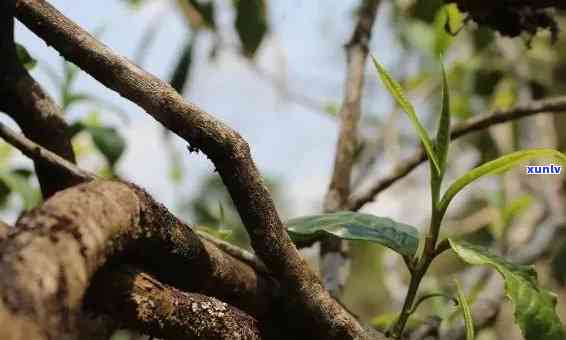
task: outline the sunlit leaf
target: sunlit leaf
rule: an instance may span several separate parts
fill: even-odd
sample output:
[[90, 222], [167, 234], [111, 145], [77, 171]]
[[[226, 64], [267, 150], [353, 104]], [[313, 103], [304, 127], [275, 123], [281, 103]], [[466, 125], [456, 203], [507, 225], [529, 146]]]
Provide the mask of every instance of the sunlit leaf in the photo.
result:
[[[391, 327], [396, 321], [398, 319], [399, 313], [392, 312], [390, 313], [385, 313], [374, 317], [370, 320], [370, 324], [374, 327], [381, 331], [385, 331]], [[405, 329], [409, 333], [415, 329], [419, 326], [423, 324], [424, 320], [422, 318], [418, 318], [414, 313], [408, 318]]]
[[474, 326], [471, 309], [465, 294], [458, 280], [456, 278], [454, 281], [455, 283], [457, 295], [456, 295], [459, 307], [462, 312], [464, 318], [466, 333], [466, 340], [474, 340], [475, 338]]
[[456, 194], [462, 190], [466, 186], [480, 178], [488, 175], [499, 174], [515, 166], [532, 159], [553, 158], [560, 162], [562, 165], [566, 164], [566, 156], [560, 152], [552, 149], [529, 149], [515, 152], [501, 157], [495, 160], [486, 163], [478, 167], [473, 169], [466, 174], [455, 181], [447, 190], [444, 194], [439, 204], [439, 211], [443, 214], [446, 210], [449, 204]]
[[537, 273], [530, 267], [516, 265], [508, 262], [504, 259], [491, 253], [486, 249], [463, 242], [449, 240], [452, 248], [465, 262], [478, 265], [487, 265], [496, 269], [504, 278], [506, 294], [513, 304], [515, 321], [520, 328], [526, 340], [566, 340], [566, 333], [555, 311], [556, 303], [556, 296], [550, 292], [539, 287], [537, 281]]
[[503, 78], [498, 82], [494, 92], [492, 96], [492, 106], [491, 104], [493, 110], [507, 110], [514, 106], [518, 99], [518, 88], [516, 83], [514, 80], [507, 78]]
[[437, 171], [440, 172], [440, 165], [434, 151], [432, 142], [427, 132], [418, 119], [415, 109], [406, 97], [400, 85], [395, 81], [378, 61], [372, 56], [373, 62], [378, 73], [385, 87], [394, 98], [402, 109], [406, 112], [418, 135], [425, 149], [425, 151], [429, 159], [434, 165]]
[[445, 170], [450, 140], [450, 119], [451, 115], [450, 108], [450, 97], [446, 73], [444, 67], [442, 67], [442, 81], [443, 79], [442, 88], [442, 108], [438, 125], [436, 138], [434, 143], [435, 153], [438, 160], [442, 176]]
[[352, 212], [340, 212], [336, 213], [302, 217], [289, 220], [286, 224], [290, 235], [293, 240], [304, 241], [318, 237], [322, 234], [330, 234], [342, 239], [353, 240], [360, 240], [378, 243], [391, 249], [402, 255], [409, 256], [414, 255], [417, 249], [419, 236], [417, 229], [412, 226], [405, 224], [396, 222], [388, 218], [380, 217], [368, 214]]
[[449, 15], [445, 6], [438, 11], [436, 15], [434, 25], [435, 32], [434, 43], [432, 53], [434, 57], [445, 55], [454, 38], [450, 33], [446, 31], [447, 23], [449, 26]]

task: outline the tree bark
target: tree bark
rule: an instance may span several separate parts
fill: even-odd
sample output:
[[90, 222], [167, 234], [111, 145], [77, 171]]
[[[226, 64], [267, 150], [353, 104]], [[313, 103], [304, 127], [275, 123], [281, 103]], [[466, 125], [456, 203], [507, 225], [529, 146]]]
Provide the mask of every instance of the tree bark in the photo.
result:
[[0, 324], [11, 327], [0, 327], [0, 339], [58, 339], [65, 335], [76, 333], [76, 322], [81, 310], [84, 294], [95, 272], [110, 259], [120, 258], [127, 262], [135, 263], [139, 261], [152, 270], [165, 282], [174, 282], [180, 289], [213, 294], [219, 298], [261, 316], [268, 311], [278, 289], [273, 280], [259, 276], [246, 264], [222, 253], [210, 243], [200, 241], [190, 228], [177, 220], [141, 190], [123, 183], [106, 181], [93, 181], [58, 193], [40, 207], [23, 216], [17, 224], [16, 228], [0, 246]]
[[199, 339], [206, 340], [261, 340], [262, 336], [257, 320], [240, 310], [214, 298], [200, 294], [184, 292], [160, 282], [154, 277], [145, 272], [126, 266], [122, 266], [116, 269], [110, 268], [103, 270], [95, 276], [93, 288], [89, 293], [93, 301], [96, 309], [114, 317], [128, 327], [156, 337], [171, 340]]
[[[3, 111], [16, 121], [26, 136], [71, 162], [75, 161], [74, 153], [68, 135], [67, 126], [63, 119], [61, 110], [41, 87], [29, 74], [18, 59], [13, 33], [15, 1], [7, 0], [0, 3], [0, 61], [0, 111]], [[35, 166], [40, 185], [44, 198], [48, 198], [56, 192], [78, 183], [75, 178], [66, 176], [58, 169], [42, 163], [36, 163]]]

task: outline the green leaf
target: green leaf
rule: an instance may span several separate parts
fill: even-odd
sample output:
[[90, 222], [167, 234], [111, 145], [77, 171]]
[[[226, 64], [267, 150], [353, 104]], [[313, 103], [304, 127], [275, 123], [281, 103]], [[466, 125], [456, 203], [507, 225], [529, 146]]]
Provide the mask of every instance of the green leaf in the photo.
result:
[[38, 189], [32, 186], [28, 178], [23, 175], [13, 171], [8, 171], [2, 170], [0, 173], [0, 179], [7, 188], [12, 192], [17, 193], [21, 197], [23, 204], [25, 210], [29, 210], [37, 205], [41, 201], [40, 194]]
[[266, 7], [265, 0], [233, 0], [236, 11], [236, 15], [235, 26], [240, 40], [242, 44], [242, 49], [245, 56], [251, 58], [254, 56], [267, 32], [268, 28], [268, 23], [266, 13]]
[[318, 237], [322, 234], [330, 234], [342, 239], [353, 240], [360, 240], [378, 243], [391, 249], [405, 256], [413, 256], [416, 252], [419, 238], [417, 229], [409, 225], [396, 222], [388, 218], [380, 217], [368, 214], [352, 212], [339, 212], [337, 213], [309, 216], [292, 219], [287, 222], [288, 231], [292, 239], [298, 241], [306, 241]]
[[474, 330], [474, 326], [471, 309], [469, 305], [465, 294], [458, 280], [456, 279], [454, 280], [457, 291], [457, 298], [458, 304], [462, 312], [464, 318], [466, 333], [466, 340], [474, 340], [475, 338]]
[[18, 59], [20, 63], [25, 69], [30, 70], [34, 68], [37, 63], [37, 60], [32, 57], [29, 53], [25, 47], [18, 43], [16, 43], [16, 52]]
[[450, 137], [450, 119], [451, 115], [450, 108], [450, 96], [446, 73], [443, 65], [442, 68], [442, 107], [439, 122], [438, 121], [437, 133], [434, 145], [435, 149], [435, 153], [439, 163], [441, 178], [444, 173], [446, 166], [447, 157], [449, 149]]
[[451, 246], [458, 256], [468, 263], [479, 265], [487, 265], [496, 269], [502, 276], [505, 282], [506, 294], [514, 306], [515, 321], [521, 329], [525, 340], [566, 340], [566, 333], [555, 311], [556, 303], [556, 297], [549, 291], [539, 288], [537, 282], [537, 273], [531, 267], [516, 265], [508, 262], [504, 259], [491, 253], [487, 249], [462, 242], [450, 240]]
[[449, 48], [454, 41], [454, 37], [464, 24], [464, 19], [462, 13], [458, 10], [458, 6], [455, 4], [447, 4], [438, 10], [436, 14], [434, 23], [435, 35], [435, 39], [433, 49], [433, 53], [435, 57], [441, 56], [446, 54]]
[[440, 167], [439, 162], [434, 152], [433, 145], [429, 135], [420, 122], [417, 116], [415, 109], [406, 97], [399, 83], [395, 81], [378, 61], [372, 56], [373, 62], [382, 82], [391, 95], [392, 95], [402, 109], [406, 112], [418, 135], [425, 149], [426, 154], [431, 161], [438, 172], [440, 173]]
[[529, 149], [515, 152], [501, 157], [495, 160], [486, 163], [473, 169], [466, 174], [455, 181], [447, 190], [444, 194], [439, 204], [439, 210], [442, 216], [445, 212], [449, 204], [456, 194], [469, 184], [486, 175], [499, 174], [523, 162], [534, 159], [541, 158], [554, 158], [562, 164], [566, 164], [566, 156], [560, 152], [552, 149]]
[[124, 139], [114, 127], [101, 127], [89, 126], [85, 128], [90, 134], [97, 149], [101, 152], [108, 162], [111, 168], [113, 168], [125, 150], [126, 146], [126, 143]]
[[77, 104], [84, 101], [89, 101], [93, 99], [87, 94], [83, 93], [75, 93], [68, 91], [67, 91], [62, 94], [62, 107], [68, 110], [72, 105]]

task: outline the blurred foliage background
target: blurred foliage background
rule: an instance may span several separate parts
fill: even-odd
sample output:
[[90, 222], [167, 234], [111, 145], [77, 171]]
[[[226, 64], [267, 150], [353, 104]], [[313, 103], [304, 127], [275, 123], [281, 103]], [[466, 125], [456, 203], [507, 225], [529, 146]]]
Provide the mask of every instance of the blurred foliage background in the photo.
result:
[[[560, 34], [557, 42], [553, 42], [549, 32], [509, 39], [473, 23], [453, 5], [445, 5], [443, 0], [400, 0], [383, 2], [377, 20], [387, 27], [397, 57], [388, 68], [409, 93], [426, 125], [432, 129], [440, 104], [438, 97], [440, 91], [439, 60], [441, 55], [446, 66], [452, 95], [453, 119], [458, 122], [488, 111], [507, 109], [530, 100], [560, 95], [566, 92], [566, 34]], [[316, 99], [316, 93], [301, 92], [293, 93], [293, 87], [280, 86], [280, 80], [255, 68], [257, 56], [266, 40], [272, 38], [270, 7], [279, 0], [171, 0], [167, 4], [183, 17], [187, 31], [168, 81], [181, 93], [186, 95], [195, 69], [195, 57], [204, 53], [212, 61], [223, 51], [234, 51], [262, 77], [286, 93], [283, 99], [298, 102], [335, 121], [340, 96]], [[492, 180], [485, 181], [458, 201], [447, 222], [446, 234], [465, 234], [469, 240], [503, 249], [519, 247], [531, 236], [547, 212], [543, 190], [563, 187], [563, 178], [527, 178], [520, 169]], [[56, 69], [35, 59], [21, 46], [21, 57], [28, 67], [48, 75], [58, 92], [51, 93], [66, 114], [73, 111], [76, 105], [88, 106], [88, 114], [69, 121], [74, 147], [81, 164], [107, 178], [129, 176], [118, 168], [128, 144], [116, 122], [108, 117], [116, 117], [127, 128], [129, 116], [122, 109], [100, 97], [76, 89], [78, 70], [74, 65], [64, 62]], [[350, 275], [341, 300], [362, 319], [382, 326], [391, 320], [403, 301], [408, 277], [400, 258], [378, 246], [360, 242], [350, 242], [351, 254]], [[466, 169], [502, 154], [528, 147], [550, 147], [566, 151], [566, 115], [540, 115], [489, 129], [459, 140], [453, 147], [448, 177], [461, 173]], [[362, 140], [355, 167], [354, 185], [356, 190], [365, 189], [372, 178], [388, 173], [419, 145], [407, 121], [388, 99], [377, 105], [366, 104], [360, 129]], [[248, 240], [235, 209], [219, 177], [210, 171], [195, 195], [176, 194], [174, 208], [183, 218], [216, 236], [244, 247], [249, 247]], [[0, 209], [10, 219], [40, 203], [40, 193], [30, 164], [22, 161], [10, 146], [0, 143]], [[394, 201], [407, 219], [419, 225], [426, 225], [428, 197], [426, 174], [422, 169], [388, 190], [379, 200]], [[543, 285], [559, 294], [559, 314], [566, 321], [566, 234], [562, 233], [537, 266]], [[161, 137], [166, 146], [169, 186], [179, 188], [192, 181], [182, 160], [189, 151], [175, 147], [175, 137], [164, 130]], [[423, 284], [423, 292], [450, 291], [449, 277], [464, 270], [463, 264], [449, 256], [442, 256]], [[505, 306], [496, 323], [479, 333], [478, 339], [521, 339], [512, 323], [510, 306]], [[296, 216], [290, 196], [277, 174], [267, 173], [268, 183], [283, 216]], [[138, 43], [133, 61], [143, 66], [145, 56], [151, 49], [163, 19], [158, 12]], [[437, 315], [450, 322], [455, 309], [449, 300], [435, 299], [425, 303], [417, 317], [424, 320], [431, 315]], [[374, 75], [368, 67], [367, 93], [374, 97], [386, 98], [377, 88]], [[132, 15], [157, 0], [122, 0], [133, 8]], [[220, 11], [230, 11], [231, 31], [219, 28]], [[330, 23], [352, 30], [354, 19], [353, 12], [350, 21]], [[309, 248], [305, 252], [313, 266], [317, 266], [316, 252]], [[370, 204], [363, 210], [382, 213], [383, 205]], [[130, 332], [119, 332], [112, 338], [116, 340], [135, 337]], [[556, 13], [560, 26], [566, 28], [566, 13]], [[342, 46], [336, 44], [333, 54], [342, 58]], [[380, 39], [384, 32], [375, 32], [374, 39]], [[333, 11], [330, 3], [320, 10]], [[203, 36], [211, 43], [199, 44]], [[104, 28], [94, 34], [104, 37]], [[344, 73], [344, 65], [334, 72]], [[288, 131], [288, 138], [293, 138], [294, 131]]]

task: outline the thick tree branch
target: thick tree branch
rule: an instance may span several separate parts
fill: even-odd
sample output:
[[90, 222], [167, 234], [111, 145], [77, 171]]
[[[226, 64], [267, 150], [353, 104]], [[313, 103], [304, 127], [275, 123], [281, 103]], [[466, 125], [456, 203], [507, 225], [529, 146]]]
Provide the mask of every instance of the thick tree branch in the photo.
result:
[[0, 323], [10, 320], [15, 323], [10, 327], [0, 329], [0, 339], [35, 339], [58, 338], [66, 332], [72, 332], [82, 301], [83, 296], [93, 274], [109, 259], [122, 255], [127, 262], [142, 263], [153, 271], [165, 282], [171, 282], [181, 289], [212, 294], [258, 316], [264, 315], [268, 312], [278, 290], [276, 283], [267, 277], [260, 277], [246, 264], [224, 254], [211, 244], [200, 240], [189, 227], [181, 223], [139, 189], [123, 183], [100, 181], [93, 181], [58, 193], [40, 207], [27, 214], [17, 222], [16, 229], [0, 246], [0, 297]]
[[[67, 126], [63, 119], [60, 109], [20, 63], [17, 56], [13, 33], [15, 0], [8, 0], [0, 4], [0, 62], [0, 110], [5, 112], [16, 121], [26, 136], [73, 163], [75, 156], [66, 130]], [[47, 163], [34, 164], [44, 198], [48, 198], [56, 192], [78, 183], [75, 177], [59, 172], [59, 168], [50, 167]]]
[[314, 334], [329, 339], [366, 338], [366, 333], [356, 320], [339, 305], [322, 286], [318, 278], [309, 268], [289, 238], [275, 208], [273, 201], [251, 157], [249, 146], [238, 133], [193, 104], [187, 102], [167, 84], [113, 52], [64, 16], [43, 0], [17, 0], [16, 5], [16, 16], [22, 23], [61, 53], [67, 60], [71, 61], [102, 83], [139, 105], [157, 120], [190, 143], [191, 149], [203, 151], [213, 162], [232, 198], [249, 233], [253, 248], [272, 273], [277, 275], [289, 295], [288, 306], [291, 310], [290, 317], [300, 317], [310, 324]]
[[197, 339], [206, 340], [258, 340], [262, 338], [257, 320], [243, 312], [217, 299], [200, 294], [184, 292], [160, 282], [154, 277], [142, 271], [126, 266], [122, 266], [114, 269], [110, 268], [103, 270], [95, 276], [93, 289], [88, 293], [94, 302], [93, 307], [121, 321], [125, 326], [162, 339], [173, 340]]
[[[361, 113], [361, 99], [363, 92], [365, 68], [368, 55], [368, 47], [380, 0], [362, 0], [358, 16], [358, 20], [351, 38], [346, 46], [347, 64], [347, 71], [342, 105], [339, 113], [340, 129], [336, 151], [332, 177], [324, 203], [324, 211], [328, 213], [340, 211], [348, 204], [351, 188], [351, 175], [354, 162], [355, 153], [358, 146], [358, 125]], [[321, 264], [321, 273], [325, 287], [335, 296], [338, 296], [340, 291], [344, 284], [345, 278], [341, 277], [340, 270], [346, 260], [347, 254], [342, 241], [334, 237], [324, 237], [321, 242], [320, 254]]]
[[[491, 126], [508, 122], [537, 114], [548, 113], [562, 113], [566, 112], [566, 97], [557, 97], [557, 98], [535, 101], [525, 105], [521, 105], [506, 111], [499, 111], [483, 114], [456, 125], [452, 130], [451, 139], [456, 139], [473, 132], [481, 131]], [[419, 165], [426, 160], [426, 156], [421, 147], [390, 175], [377, 181], [371, 185], [369, 190], [354, 196], [351, 200], [348, 210], [358, 210], [367, 203], [373, 201], [376, 195], [385, 190], [397, 181], [407, 175]]]

